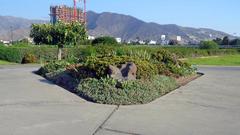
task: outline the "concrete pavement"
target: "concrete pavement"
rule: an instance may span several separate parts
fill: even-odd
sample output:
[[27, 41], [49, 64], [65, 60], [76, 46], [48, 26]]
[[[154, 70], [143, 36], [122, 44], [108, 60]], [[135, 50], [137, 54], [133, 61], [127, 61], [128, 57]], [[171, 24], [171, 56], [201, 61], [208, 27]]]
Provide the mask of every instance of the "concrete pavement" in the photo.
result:
[[32, 71], [37, 70], [37, 67], [33, 67], [29, 66], [25, 67], [20, 66], [15, 68], [14, 66], [8, 67], [5, 66], [0, 68], [0, 135], [77, 135], [81, 134], [85, 135], [89, 135], [95, 132], [102, 123], [108, 116], [117, 106], [108, 106], [89, 103], [75, 95], [47, 81], [43, 78], [32, 73]]
[[101, 105], [90, 103], [59, 87], [54, 85], [42, 78], [31, 73], [38, 68], [34, 67], [20, 67], [14, 68], [0, 68], [0, 135], [80, 135], [90, 135], [94, 134], [99, 135], [159, 135], [161, 134], [166, 135], [239, 135], [240, 129], [240, 67], [204, 67], [199, 69], [206, 74], [204, 76], [190, 83], [167, 95], [162, 97], [151, 103], [146, 105], [128, 106], [113, 106]]

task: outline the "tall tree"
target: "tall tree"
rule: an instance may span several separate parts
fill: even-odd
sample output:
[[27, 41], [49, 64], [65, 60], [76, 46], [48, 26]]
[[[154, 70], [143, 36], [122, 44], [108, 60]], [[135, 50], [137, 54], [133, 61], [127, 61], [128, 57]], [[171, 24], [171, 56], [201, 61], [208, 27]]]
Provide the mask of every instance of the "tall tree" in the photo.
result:
[[222, 45], [223, 40], [221, 38], [217, 38], [212, 41], [216, 42], [218, 45]]
[[240, 39], [234, 39], [230, 41], [230, 45], [240, 45]]
[[58, 45], [58, 60], [61, 60], [62, 56], [62, 49], [66, 44], [71, 45], [76, 45], [82, 41], [86, 40], [87, 38], [87, 33], [84, 25], [80, 24], [82, 23], [77, 22], [67, 23], [59, 22], [55, 24], [33, 24], [32, 27], [30, 35], [33, 39], [36, 44], [47, 44]]
[[223, 38], [222, 45], [229, 45], [230, 41], [228, 36], [226, 36]]

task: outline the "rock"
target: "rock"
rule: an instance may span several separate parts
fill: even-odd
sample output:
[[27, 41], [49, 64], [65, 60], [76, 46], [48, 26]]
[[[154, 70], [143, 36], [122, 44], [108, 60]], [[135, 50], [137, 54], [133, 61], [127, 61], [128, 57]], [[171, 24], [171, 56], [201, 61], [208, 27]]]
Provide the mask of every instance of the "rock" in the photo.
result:
[[55, 84], [56, 84], [72, 92], [76, 92], [74, 90], [75, 88], [78, 84], [75, 79], [71, 77], [68, 73], [64, 73], [57, 77], [55, 81], [54, 80]]
[[134, 63], [130, 62], [127, 63], [122, 65], [121, 64], [121, 68], [119, 68], [115, 66], [110, 65], [109, 68], [109, 73], [110, 77], [111, 77], [117, 80], [136, 80], [137, 67]]
[[119, 68], [115, 66], [110, 65], [109, 68], [109, 73], [110, 77], [111, 77], [118, 80], [122, 80], [123, 78], [122, 74]]
[[60, 70], [57, 71], [49, 73], [46, 74], [46, 78], [51, 81], [60, 86], [72, 92], [75, 92], [74, 89], [75, 91], [75, 87], [78, 85], [78, 81], [77, 83], [76, 79], [73, 78], [68, 71]]

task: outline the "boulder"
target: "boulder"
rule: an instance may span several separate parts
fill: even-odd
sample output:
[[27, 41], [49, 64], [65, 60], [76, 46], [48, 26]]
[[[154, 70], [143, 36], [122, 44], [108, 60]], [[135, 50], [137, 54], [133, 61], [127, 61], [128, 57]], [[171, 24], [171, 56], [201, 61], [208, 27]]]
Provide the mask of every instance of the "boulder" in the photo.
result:
[[117, 66], [114, 66], [110, 65], [109, 68], [109, 73], [110, 77], [114, 78], [112, 79], [121, 80], [136, 80], [137, 67], [134, 63], [130, 62], [129, 62], [125, 64], [122, 64], [119, 69]]

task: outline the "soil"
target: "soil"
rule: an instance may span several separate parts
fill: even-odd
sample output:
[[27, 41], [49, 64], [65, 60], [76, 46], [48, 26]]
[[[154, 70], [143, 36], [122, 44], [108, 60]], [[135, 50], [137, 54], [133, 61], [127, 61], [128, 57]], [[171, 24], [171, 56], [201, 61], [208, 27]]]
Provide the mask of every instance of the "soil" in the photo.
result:
[[179, 86], [183, 86], [196, 79], [202, 76], [204, 74], [200, 73], [199, 73], [192, 75], [178, 78], [176, 80]]

